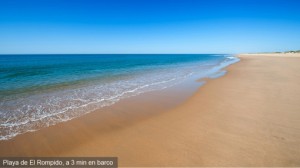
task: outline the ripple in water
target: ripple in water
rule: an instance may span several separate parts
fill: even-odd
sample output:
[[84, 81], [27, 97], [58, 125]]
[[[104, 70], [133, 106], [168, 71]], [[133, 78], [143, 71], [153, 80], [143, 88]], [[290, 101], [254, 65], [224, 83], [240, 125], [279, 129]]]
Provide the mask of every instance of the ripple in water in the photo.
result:
[[[182, 82], [186, 79], [192, 76], [200, 77], [210, 77], [215, 78], [226, 74], [222, 68], [238, 61], [237, 57], [223, 55], [219, 56], [214, 55], [203, 58], [198, 55], [199, 59], [191, 59], [191, 61], [186, 61], [184, 56], [176, 56], [175, 60], [168, 58], [168, 63], [164, 60], [160, 60], [160, 58], [151, 58], [158, 60], [154, 63], [128, 67], [121, 65], [125, 68], [118, 67], [118, 64], [123, 64], [129, 61], [136, 61], [140, 58], [128, 58], [125, 62], [115, 58], [118, 63], [113, 62], [114, 68], [98, 69], [88, 68], [90, 62], [85, 62], [84, 66], [86, 74], [79, 73], [79, 69], [64, 70], [68, 75], [54, 72], [51, 74], [39, 74], [42, 80], [34, 82], [35, 77], [28, 78], [26, 74], [19, 79], [10, 79], [12, 81], [25, 82], [23, 86], [14, 86], [16, 90], [22, 87], [26, 88], [29, 85], [36, 85], [35, 90], [25, 94], [16, 95], [12, 94], [3, 96], [0, 103], [0, 140], [6, 140], [15, 137], [16, 135], [46, 127], [78, 117], [100, 108], [111, 105], [122, 99], [151, 91], [167, 88]], [[46, 89], [40, 86], [60, 83], [68, 81], [63, 87]], [[64, 66], [53, 68], [53, 63], [48, 65], [48, 71], [54, 71], [65, 66], [65, 63], [60, 63]], [[108, 67], [107, 62], [112, 61], [111, 58], [96, 58], [106, 60], [105, 64], [94, 64], [97, 66], [104, 65]], [[66, 81], [61, 81], [63, 75], [67, 77]], [[80, 82], [69, 81], [70, 79], [75, 79]], [[1, 91], [4, 92], [7, 88], [3, 87]], [[176, 59], [182, 59], [185, 61], [179, 61]], [[71, 72], [78, 73], [76, 76]], [[50, 79], [48, 77], [53, 78], [57, 77], [57, 79]], [[147, 56], [146, 60], [150, 60]], [[137, 64], [141, 64], [138, 60]], [[197, 57], [193, 55], [190, 57]], [[48, 81], [42, 81], [49, 79]]]

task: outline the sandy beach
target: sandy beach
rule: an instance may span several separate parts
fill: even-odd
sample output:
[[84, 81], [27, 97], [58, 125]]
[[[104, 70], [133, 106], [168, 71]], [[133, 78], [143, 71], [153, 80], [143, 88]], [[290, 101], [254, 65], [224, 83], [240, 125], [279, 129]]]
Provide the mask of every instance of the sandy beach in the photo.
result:
[[239, 56], [241, 61], [226, 68], [228, 72], [225, 76], [215, 79], [208, 79], [205, 85], [199, 88], [197, 92], [188, 98], [180, 98], [181, 94], [149, 94], [122, 101], [111, 107], [91, 113], [79, 118], [31, 133], [24, 134], [7, 141], [0, 141], [0, 156], [116, 156], [119, 160], [119, 166], [251, 166], [300, 166], [300, 58], [300, 54], [271, 54], [259, 55], [248, 54]]

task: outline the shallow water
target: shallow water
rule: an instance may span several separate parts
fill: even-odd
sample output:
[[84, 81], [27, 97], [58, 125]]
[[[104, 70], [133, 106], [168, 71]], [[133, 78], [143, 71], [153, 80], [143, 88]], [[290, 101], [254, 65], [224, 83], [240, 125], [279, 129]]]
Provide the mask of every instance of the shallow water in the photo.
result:
[[183, 55], [162, 55], [158, 54], [152, 55], [126, 54], [128, 55], [0, 55], [0, 140], [10, 139], [19, 134], [35, 130], [78, 117], [99, 108], [111, 105], [124, 98], [155, 90], [159, 90], [173, 86], [191, 78], [197, 78], [210, 77], [215, 78], [226, 74], [221, 69], [239, 60], [231, 55], [209, 55], [205, 54]]

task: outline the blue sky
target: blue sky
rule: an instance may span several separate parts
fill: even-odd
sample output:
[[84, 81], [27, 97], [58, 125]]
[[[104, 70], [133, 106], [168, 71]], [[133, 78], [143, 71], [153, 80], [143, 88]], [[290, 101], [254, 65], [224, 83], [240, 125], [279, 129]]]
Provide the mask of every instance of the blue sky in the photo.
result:
[[0, 0], [0, 54], [61, 53], [230, 53], [253, 52], [262, 52], [296, 50], [300, 50], [300, 1], [296, 0], [211, 0], [204, 1], [199, 0]]

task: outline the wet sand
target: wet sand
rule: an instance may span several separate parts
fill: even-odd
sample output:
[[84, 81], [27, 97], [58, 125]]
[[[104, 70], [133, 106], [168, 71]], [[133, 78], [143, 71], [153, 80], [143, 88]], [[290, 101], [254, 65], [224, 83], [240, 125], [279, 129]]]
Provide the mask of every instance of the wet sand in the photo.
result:
[[227, 68], [228, 72], [225, 76], [215, 79], [211, 79], [187, 100], [181, 98], [181, 93], [172, 94], [154, 93], [122, 101], [114, 106], [100, 111], [94, 112], [69, 122], [59, 124], [39, 131], [18, 136], [12, 140], [0, 142], [0, 156], [117, 156], [119, 160], [119, 166], [247, 166], [300, 166], [300, 61], [300, 57], [296, 54], [291, 56], [279, 55], [248, 55], [240, 55], [241, 61]]

